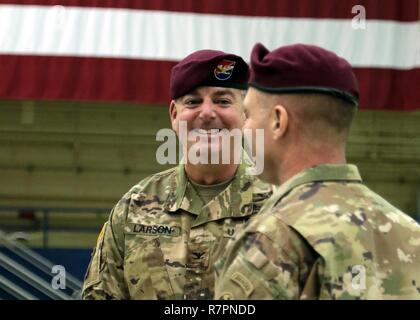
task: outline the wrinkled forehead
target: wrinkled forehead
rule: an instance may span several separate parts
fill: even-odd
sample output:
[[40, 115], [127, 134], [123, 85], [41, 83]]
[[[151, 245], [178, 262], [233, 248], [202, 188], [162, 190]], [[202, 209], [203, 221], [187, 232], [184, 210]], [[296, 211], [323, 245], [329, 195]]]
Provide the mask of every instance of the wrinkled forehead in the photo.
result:
[[223, 97], [230, 97], [236, 100], [241, 99], [245, 96], [245, 90], [240, 90], [240, 89], [220, 87], [202, 86], [203, 87], [198, 87], [181, 97], [176, 100], [182, 101], [187, 98], [192, 97], [197, 97], [201, 98], [208, 97], [212, 98]]

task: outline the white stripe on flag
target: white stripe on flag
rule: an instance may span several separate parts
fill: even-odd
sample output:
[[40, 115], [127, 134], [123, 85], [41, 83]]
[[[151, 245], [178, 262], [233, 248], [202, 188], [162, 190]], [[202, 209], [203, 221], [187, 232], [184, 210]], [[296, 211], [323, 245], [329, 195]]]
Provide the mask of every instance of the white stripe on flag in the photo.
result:
[[322, 46], [346, 58], [356, 67], [376, 67], [398, 69], [410, 69], [420, 66], [420, 30], [418, 22], [402, 22], [378, 20], [367, 20], [365, 29], [353, 29], [351, 20], [337, 19], [279, 18], [235, 16], [105, 8], [55, 7], [42, 6], [0, 5], [0, 53], [6, 54], [131, 58], [144, 59], [178, 61], [193, 51], [208, 48], [217, 49], [238, 54], [248, 60], [251, 49], [256, 42], [260, 42], [272, 49], [282, 45], [294, 43], [304, 43]]

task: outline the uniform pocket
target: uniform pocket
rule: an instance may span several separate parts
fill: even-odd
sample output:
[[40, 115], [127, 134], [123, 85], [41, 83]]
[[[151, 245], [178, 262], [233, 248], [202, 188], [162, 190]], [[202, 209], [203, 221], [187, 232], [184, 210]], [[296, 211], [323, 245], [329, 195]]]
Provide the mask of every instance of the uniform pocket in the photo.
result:
[[161, 246], [161, 242], [159, 237], [155, 237], [146, 240], [142, 237], [131, 235], [125, 239], [129, 241], [140, 242], [133, 246], [131, 243], [131, 249], [126, 254], [124, 265], [125, 277], [129, 290], [132, 299], [171, 299], [174, 293], [165, 263], [165, 258]]

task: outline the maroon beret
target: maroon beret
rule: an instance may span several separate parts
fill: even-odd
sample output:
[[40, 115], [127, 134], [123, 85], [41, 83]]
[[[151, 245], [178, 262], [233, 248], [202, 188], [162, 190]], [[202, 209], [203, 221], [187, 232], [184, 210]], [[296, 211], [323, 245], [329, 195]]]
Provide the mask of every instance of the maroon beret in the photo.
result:
[[317, 46], [300, 44], [285, 46], [276, 49], [271, 52], [261, 44], [257, 43], [254, 47], [251, 54], [251, 73], [249, 85], [263, 91], [271, 93], [323, 93], [332, 95], [346, 100], [357, 105], [359, 96], [358, 82], [353, 72], [350, 64], [344, 59], [332, 52]]
[[221, 51], [211, 50], [200, 50], [189, 55], [172, 68], [170, 84], [170, 94], [172, 99], [176, 99], [190, 92], [194, 89], [201, 86], [224, 87], [242, 89], [247, 89], [247, 84], [249, 76], [249, 68], [246, 62], [239, 56], [232, 54], [228, 54]]

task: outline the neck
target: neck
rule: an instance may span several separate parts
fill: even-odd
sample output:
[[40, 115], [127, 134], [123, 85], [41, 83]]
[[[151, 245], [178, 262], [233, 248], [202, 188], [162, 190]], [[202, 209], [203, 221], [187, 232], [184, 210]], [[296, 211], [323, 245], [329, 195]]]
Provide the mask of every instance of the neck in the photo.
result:
[[288, 152], [286, 156], [283, 161], [280, 161], [280, 164], [277, 170], [277, 182], [281, 184], [288, 180], [300, 172], [315, 166], [326, 164], [346, 164], [345, 150], [335, 149], [331, 148], [331, 149], [324, 148], [326, 149], [316, 152], [305, 152], [302, 150], [295, 150], [295, 152]]
[[205, 185], [209, 185], [221, 183], [232, 179], [234, 176], [239, 165], [237, 164], [211, 164], [203, 165], [201, 164], [197, 165], [193, 165], [190, 163], [185, 163], [185, 169], [187, 176], [195, 182], [199, 184]]

